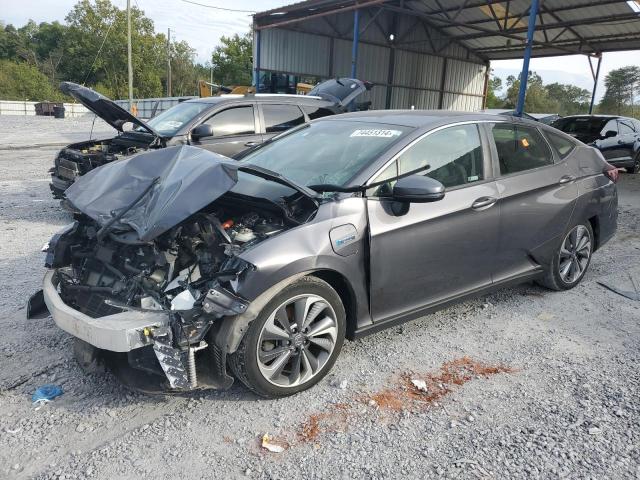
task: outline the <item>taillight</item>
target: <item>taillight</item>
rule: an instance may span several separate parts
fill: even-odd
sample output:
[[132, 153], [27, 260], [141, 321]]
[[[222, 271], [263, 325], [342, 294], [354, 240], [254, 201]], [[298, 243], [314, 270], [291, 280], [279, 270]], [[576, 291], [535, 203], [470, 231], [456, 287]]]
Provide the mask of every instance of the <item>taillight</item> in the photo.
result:
[[615, 183], [618, 181], [619, 177], [619, 170], [615, 167], [612, 165], [607, 163], [605, 167], [603, 172], [611, 181]]

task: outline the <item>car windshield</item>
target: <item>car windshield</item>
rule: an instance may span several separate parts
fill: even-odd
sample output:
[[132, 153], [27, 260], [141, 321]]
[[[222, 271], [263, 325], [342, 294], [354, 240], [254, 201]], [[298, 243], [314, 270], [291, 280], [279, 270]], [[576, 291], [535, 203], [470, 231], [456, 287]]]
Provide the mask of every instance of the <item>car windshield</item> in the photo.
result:
[[[161, 113], [147, 122], [147, 124], [160, 134], [164, 136], [170, 137], [176, 134], [182, 127], [190, 122], [203, 111], [210, 107], [210, 104], [202, 102], [190, 102], [186, 101], [178, 104]], [[143, 130], [141, 126], [137, 130]]]
[[306, 125], [301, 129], [285, 135], [247, 155], [242, 161], [274, 171], [301, 185], [307, 186], [326, 183], [344, 186], [361, 170], [373, 161], [384, 151], [410, 131], [411, 127], [384, 124], [335, 120], [329, 120]]
[[573, 118], [566, 118], [560, 119], [551, 125], [568, 134], [596, 135], [600, 133], [604, 126], [611, 118], [578, 117]]

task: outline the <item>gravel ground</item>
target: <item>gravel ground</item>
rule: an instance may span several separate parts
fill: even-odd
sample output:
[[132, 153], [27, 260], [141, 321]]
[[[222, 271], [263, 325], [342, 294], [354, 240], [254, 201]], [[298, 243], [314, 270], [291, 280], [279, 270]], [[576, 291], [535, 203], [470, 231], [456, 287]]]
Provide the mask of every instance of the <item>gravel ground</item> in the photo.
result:
[[[41, 244], [70, 219], [49, 196], [47, 174], [56, 148], [0, 150], [0, 222], [0, 286], [3, 292], [0, 307], [0, 478], [281, 478], [638, 478], [640, 474], [640, 304], [606, 291], [595, 282], [604, 278], [623, 284], [628, 271], [640, 280], [640, 177], [623, 174], [620, 183], [620, 227], [617, 237], [596, 254], [583, 284], [571, 291], [557, 294], [530, 284], [503, 290], [346, 345], [331, 374], [311, 390], [286, 399], [262, 401], [239, 385], [226, 392], [206, 391], [183, 396], [152, 397], [126, 391], [108, 374], [84, 375], [71, 356], [71, 337], [54, 327], [50, 319], [26, 321], [23, 305], [30, 294], [38, 289], [43, 275]], [[34, 389], [47, 382], [63, 386], [65, 395], [38, 409], [29, 401]], [[259, 446], [265, 432], [286, 450], [272, 454]], [[406, 385], [408, 380], [423, 379], [432, 393], [422, 397]], [[71, 120], [57, 121], [55, 127], [72, 133]], [[5, 118], [0, 117], [1, 131], [11, 130]]]
[[116, 134], [116, 130], [99, 118], [89, 114], [81, 117], [60, 119], [48, 116], [20, 116], [0, 115], [0, 150], [15, 149], [21, 149], [40, 146], [61, 146], [89, 139], [93, 123], [93, 138], [110, 138]]

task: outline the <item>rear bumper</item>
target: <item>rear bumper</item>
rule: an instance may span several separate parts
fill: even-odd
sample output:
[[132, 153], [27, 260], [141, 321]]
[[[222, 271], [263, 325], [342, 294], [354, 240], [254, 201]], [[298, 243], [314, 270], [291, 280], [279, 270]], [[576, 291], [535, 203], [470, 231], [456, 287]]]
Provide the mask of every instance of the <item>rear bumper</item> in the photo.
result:
[[142, 332], [147, 328], [152, 329], [169, 326], [169, 316], [165, 313], [129, 311], [98, 318], [93, 318], [72, 308], [64, 303], [57, 290], [58, 281], [54, 270], [50, 270], [45, 274], [43, 289], [44, 300], [53, 319], [57, 326], [68, 333], [92, 345], [97, 348], [114, 352], [127, 352], [150, 345], [154, 342]]

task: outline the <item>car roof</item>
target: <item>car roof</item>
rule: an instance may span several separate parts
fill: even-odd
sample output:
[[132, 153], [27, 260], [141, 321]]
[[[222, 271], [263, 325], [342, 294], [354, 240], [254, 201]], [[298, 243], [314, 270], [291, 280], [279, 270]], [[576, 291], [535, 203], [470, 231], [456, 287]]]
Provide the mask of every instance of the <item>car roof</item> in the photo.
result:
[[315, 121], [354, 121], [372, 123], [391, 124], [416, 128], [439, 124], [448, 123], [470, 121], [489, 121], [504, 122], [506, 118], [511, 121], [524, 123], [536, 126], [540, 126], [538, 122], [533, 121], [516, 117], [484, 113], [477, 113], [458, 111], [432, 110], [372, 110], [368, 111], [348, 113], [328, 117], [324, 117]]
[[617, 115], [591, 114], [593, 115], [583, 114], [581, 115], [573, 115], [562, 117], [562, 119], [583, 118], [591, 118], [606, 119], [629, 118]]
[[275, 102], [324, 106], [329, 106], [333, 103], [319, 97], [315, 96], [284, 94], [249, 94], [245, 95], [235, 94], [227, 94], [220, 96], [198, 98], [187, 100], [191, 103], [205, 103], [213, 105], [235, 102], [239, 100], [254, 101], [260, 103], [271, 103]]

